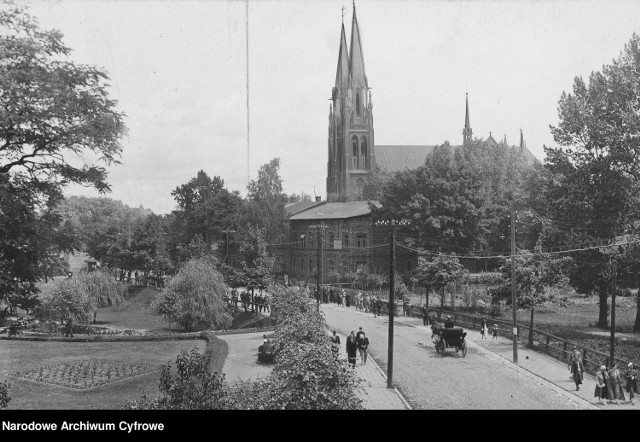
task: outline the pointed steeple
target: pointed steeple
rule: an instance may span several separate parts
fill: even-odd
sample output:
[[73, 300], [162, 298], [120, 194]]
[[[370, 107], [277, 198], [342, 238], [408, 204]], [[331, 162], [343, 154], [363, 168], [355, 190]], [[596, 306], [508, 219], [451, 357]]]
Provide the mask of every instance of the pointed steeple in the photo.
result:
[[356, 13], [355, 0], [353, 3], [353, 12], [350, 47], [349, 70], [351, 76], [352, 82], [356, 82], [363, 86], [368, 88], [368, 84], [365, 72], [362, 44], [357, 17]]
[[520, 152], [523, 152], [525, 145], [523, 136], [523, 132], [521, 128], [520, 131]]
[[470, 124], [469, 110], [468, 97], [468, 93], [466, 93], [466, 106], [465, 121], [465, 125], [463, 131], [463, 144], [466, 145], [466, 144], [471, 142], [472, 140], [472, 130]]
[[504, 136], [503, 142], [504, 146], [507, 146], [507, 138], [505, 133]]
[[349, 75], [349, 58], [346, 40], [346, 35], [344, 26], [344, 22], [341, 28], [340, 45], [336, 76], [335, 87], [340, 88], [348, 87], [347, 86]]

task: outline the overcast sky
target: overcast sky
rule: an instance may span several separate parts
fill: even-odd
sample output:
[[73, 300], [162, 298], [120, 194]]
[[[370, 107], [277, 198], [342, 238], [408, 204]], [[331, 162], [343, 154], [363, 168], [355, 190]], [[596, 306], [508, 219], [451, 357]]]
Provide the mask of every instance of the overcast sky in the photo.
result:
[[[109, 168], [112, 191], [108, 196], [132, 206], [143, 205], [157, 213], [168, 213], [176, 207], [170, 192], [193, 177], [200, 169], [223, 178], [229, 189], [245, 193], [248, 175], [255, 178], [259, 166], [279, 156], [285, 192], [325, 195], [329, 101], [337, 67], [342, 5], [349, 43], [353, 8], [350, 1], [317, 1], [249, 0], [250, 154], [247, 162], [246, 1], [24, 1], [43, 27], [61, 29], [74, 61], [95, 65], [107, 71], [111, 78], [111, 95], [125, 114], [129, 134], [123, 141], [122, 165]], [[543, 160], [543, 145], [554, 145], [548, 126], [557, 122], [557, 102], [563, 90], [571, 90], [574, 76], [585, 76], [617, 57], [634, 32], [640, 32], [640, 1], [363, 1], [356, 4], [363, 45], [366, 72], [372, 92], [376, 144], [461, 144], [465, 93], [469, 93], [471, 124], [474, 136], [486, 138], [490, 131], [499, 142], [506, 133], [509, 144], [517, 144], [521, 127], [530, 150]], [[67, 194], [98, 195], [91, 191], [73, 186]]]

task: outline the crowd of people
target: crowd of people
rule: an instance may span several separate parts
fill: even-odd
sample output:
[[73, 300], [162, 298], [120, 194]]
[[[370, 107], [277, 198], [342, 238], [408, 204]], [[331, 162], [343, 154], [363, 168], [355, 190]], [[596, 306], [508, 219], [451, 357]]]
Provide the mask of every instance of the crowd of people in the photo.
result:
[[[322, 303], [330, 303], [350, 309], [353, 304], [355, 306], [355, 310], [368, 313], [372, 313], [374, 317], [381, 316], [382, 314], [383, 303], [379, 296], [361, 292], [353, 293], [349, 293], [344, 289], [331, 286], [330, 287], [324, 286], [321, 290], [321, 295], [319, 295], [317, 286], [313, 288], [313, 298], [318, 300]], [[311, 295], [311, 292], [308, 288], [303, 288]]]
[[[633, 406], [635, 396], [638, 392], [638, 373], [637, 369], [633, 363], [629, 362], [626, 370], [623, 374], [618, 367], [618, 364], [614, 362], [612, 366], [608, 369], [605, 365], [601, 365], [596, 374], [596, 383], [594, 397], [598, 398], [601, 404], [607, 405], [607, 401], [612, 404], [619, 404], [626, 401], [624, 390], [626, 389], [629, 395], [629, 401]], [[577, 391], [583, 379], [584, 367], [580, 353], [577, 349], [570, 359], [570, 367], [572, 379], [575, 381]]]
[[240, 303], [245, 312], [250, 310], [257, 314], [258, 313], [265, 313], [270, 312], [270, 299], [268, 294], [261, 289], [252, 296], [251, 292], [248, 290], [243, 290], [239, 292], [237, 288], [233, 288], [231, 291], [231, 295], [225, 297], [225, 301], [231, 306], [233, 306], [237, 311]]

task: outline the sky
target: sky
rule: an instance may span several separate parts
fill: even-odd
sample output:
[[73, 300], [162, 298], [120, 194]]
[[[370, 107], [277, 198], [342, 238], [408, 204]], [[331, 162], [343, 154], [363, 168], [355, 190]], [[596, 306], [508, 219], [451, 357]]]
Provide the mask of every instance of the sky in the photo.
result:
[[[121, 165], [108, 167], [112, 192], [107, 196], [134, 207], [142, 205], [158, 214], [171, 212], [177, 206], [170, 192], [203, 170], [210, 176], [220, 176], [228, 188], [246, 194], [248, 179], [255, 179], [260, 166], [279, 156], [284, 192], [325, 197], [329, 100], [336, 75], [342, 10], [349, 43], [353, 8], [349, 0], [294, 1], [276, 0], [248, 0], [244, 0], [194, 1], [151, 0], [141, 1], [75, 1], [15, 0], [37, 17], [42, 28], [61, 30], [74, 62], [97, 66], [110, 74], [110, 97], [118, 101], [118, 109], [126, 114], [127, 135], [122, 141]], [[506, 135], [509, 144], [518, 144], [521, 128], [530, 151], [543, 161], [543, 145], [555, 145], [548, 126], [557, 124], [557, 103], [563, 91], [571, 91], [574, 76], [586, 77], [619, 55], [633, 33], [640, 33], [640, 2], [631, 0], [563, 1], [471, 1], [363, 0], [356, 2], [366, 73], [371, 88], [376, 144], [461, 144], [466, 92], [469, 96], [470, 120], [474, 137], [488, 138], [490, 131], [499, 142]], [[72, 185], [66, 194], [98, 196], [96, 191]]]

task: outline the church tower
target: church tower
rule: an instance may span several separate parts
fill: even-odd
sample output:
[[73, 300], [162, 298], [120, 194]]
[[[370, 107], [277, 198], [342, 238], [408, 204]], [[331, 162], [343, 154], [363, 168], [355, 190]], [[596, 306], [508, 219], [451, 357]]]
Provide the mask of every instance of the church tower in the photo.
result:
[[327, 200], [331, 202], [342, 201], [354, 201], [362, 199], [362, 189], [371, 171], [375, 169], [374, 135], [371, 96], [365, 71], [362, 44], [354, 2], [351, 33], [350, 48], [347, 52], [346, 35], [343, 22], [342, 26], [335, 85], [333, 88], [329, 116], [328, 153]]
[[468, 93], [466, 93], [466, 104], [465, 125], [462, 133], [463, 135], [463, 145], [466, 145], [472, 142], [472, 130], [470, 124], [469, 110], [468, 99]]

